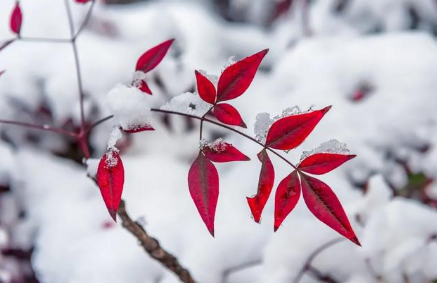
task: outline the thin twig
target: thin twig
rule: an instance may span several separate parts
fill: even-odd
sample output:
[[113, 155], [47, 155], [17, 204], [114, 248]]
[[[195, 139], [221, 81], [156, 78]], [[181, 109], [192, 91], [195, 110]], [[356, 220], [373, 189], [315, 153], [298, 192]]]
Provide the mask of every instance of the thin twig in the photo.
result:
[[19, 40], [21, 41], [34, 42], [51, 43], [71, 43], [71, 39], [66, 39], [52, 38], [48, 38], [30, 37], [20, 37]]
[[76, 133], [70, 132], [63, 129], [54, 127], [47, 125], [41, 125], [23, 122], [14, 121], [6, 120], [0, 120], [0, 124], [6, 124], [24, 127], [41, 130], [48, 131], [60, 134], [66, 135], [72, 137], [77, 137]]
[[[277, 156], [285, 162], [295, 169], [297, 169], [297, 167], [280, 154], [274, 150], [268, 147], [265, 147], [265, 145], [261, 143], [252, 137], [234, 128], [215, 121], [204, 117], [201, 117], [180, 112], [160, 109], [155, 108], [151, 108], [151, 112], [163, 113], [176, 115], [183, 116], [195, 119], [202, 121], [202, 120], [209, 123], [234, 132], [252, 141], [262, 147], [265, 148]], [[112, 115], [101, 119], [94, 123], [90, 128], [92, 128], [99, 124], [104, 122], [114, 117]]]
[[242, 264], [234, 266], [228, 268], [223, 271], [223, 277], [222, 282], [225, 283], [230, 275], [230, 274], [246, 269], [263, 264], [261, 259], [257, 259], [252, 261], [246, 262]]
[[76, 41], [77, 37], [81, 34], [82, 31], [85, 27], [89, 21], [89, 20], [91, 17], [94, 6], [96, 1], [94, 0], [92, 0], [91, 3], [91, 4], [83, 21], [76, 34], [73, 36], [72, 41]]
[[312, 262], [315, 258], [317, 256], [322, 252], [328, 248], [336, 244], [344, 241], [344, 239], [342, 238], [338, 238], [333, 240], [332, 240], [322, 245], [313, 251], [309, 256], [305, 262], [303, 266], [296, 277], [294, 281], [294, 283], [298, 283], [306, 272], [310, 270], [314, 270], [314, 269], [311, 265]]
[[143, 227], [136, 222], [131, 219], [126, 210], [125, 203], [122, 199], [118, 209], [118, 215], [122, 221], [122, 226], [132, 234], [139, 242], [145, 251], [153, 258], [158, 261], [163, 265], [169, 270], [173, 272], [182, 282], [187, 283], [195, 283], [195, 281], [192, 277], [189, 271], [183, 267], [179, 262], [176, 257], [169, 253], [161, 247], [158, 241], [154, 238], [149, 236]]

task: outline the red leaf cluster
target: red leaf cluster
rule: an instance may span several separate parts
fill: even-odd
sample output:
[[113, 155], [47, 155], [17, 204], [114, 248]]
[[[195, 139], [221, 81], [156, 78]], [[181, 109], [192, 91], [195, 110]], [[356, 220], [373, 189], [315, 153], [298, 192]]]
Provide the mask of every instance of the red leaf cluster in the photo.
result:
[[197, 86], [197, 90], [200, 97], [206, 102], [212, 105], [211, 109], [213, 112], [216, 119], [225, 124], [233, 126], [237, 126], [245, 128], [247, 127], [237, 109], [228, 103], [221, 103], [221, 102], [234, 99], [240, 96], [248, 89], [254, 78], [258, 68], [266, 54], [268, 53], [268, 49], [264, 50], [239, 61], [225, 68], [219, 79], [218, 83], [217, 90], [212, 82], [206, 77], [198, 71], [195, 71]]

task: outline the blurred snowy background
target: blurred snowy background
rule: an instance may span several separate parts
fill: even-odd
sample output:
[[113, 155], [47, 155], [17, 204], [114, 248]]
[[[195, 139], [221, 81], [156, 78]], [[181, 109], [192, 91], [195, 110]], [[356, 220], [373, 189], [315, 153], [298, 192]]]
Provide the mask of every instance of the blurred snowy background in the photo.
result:
[[[432, 282], [437, 279], [437, 183], [433, 181], [437, 178], [437, 2], [433, 0], [286, 0], [239, 0], [121, 1], [98, 1], [88, 26], [77, 41], [86, 95], [86, 118], [91, 123], [110, 113], [104, 95], [118, 83], [129, 83], [138, 57], [147, 49], [169, 38], [176, 38], [175, 44], [159, 67], [147, 76], [153, 95], [152, 106], [159, 107], [175, 96], [194, 89], [194, 70], [199, 68], [218, 75], [231, 56], [240, 59], [266, 48], [270, 50], [249, 90], [234, 102], [248, 125], [247, 133], [252, 134], [256, 115], [261, 111], [275, 116], [288, 106], [299, 105], [302, 109], [334, 106], [304, 144], [286, 155], [297, 163], [303, 150], [310, 150], [326, 140], [335, 139], [345, 142], [358, 157], [334, 172], [322, 177], [334, 190], [343, 204], [363, 247], [344, 241], [325, 250], [311, 264], [337, 282]], [[126, 172], [124, 195], [128, 210], [134, 219], [140, 219], [149, 233], [154, 236], [187, 267], [198, 281], [204, 283], [291, 283], [310, 254], [320, 246], [340, 236], [311, 215], [301, 200], [277, 233], [273, 234], [273, 197], [268, 201], [260, 226], [252, 221], [245, 196], [255, 195], [260, 166], [255, 154], [261, 149], [252, 142], [208, 124], [206, 130], [209, 138], [224, 137], [252, 158], [252, 162], [218, 165], [221, 191], [216, 216], [216, 239], [211, 237], [201, 220], [188, 192], [187, 179], [188, 169], [198, 150], [198, 122], [157, 114], [153, 122], [156, 131], [125, 136], [120, 145]], [[86, 175], [86, 168], [81, 164], [82, 154], [73, 140], [54, 134], [0, 124], [0, 282], [83, 283], [171, 283], [179, 280], [142, 251], [135, 239], [121, 227], [112, 223], [96, 186]], [[72, 50], [69, 44], [17, 41], [0, 52], [0, 70], [7, 70], [0, 78], [0, 119], [45, 123], [73, 130], [79, 123], [79, 101]], [[69, 31], [64, 2], [59, 0], [21, 0], [24, 17], [22, 31], [24, 37], [69, 38]], [[109, 121], [96, 129], [90, 137], [93, 157], [98, 160], [104, 152], [112, 126]], [[9, 30], [9, 16], [15, 0], [0, 0], [0, 43], [14, 37]], [[89, 7], [71, 1], [76, 26], [80, 25]], [[291, 169], [273, 156], [276, 172], [276, 185]], [[305, 274], [300, 282], [321, 282]]]

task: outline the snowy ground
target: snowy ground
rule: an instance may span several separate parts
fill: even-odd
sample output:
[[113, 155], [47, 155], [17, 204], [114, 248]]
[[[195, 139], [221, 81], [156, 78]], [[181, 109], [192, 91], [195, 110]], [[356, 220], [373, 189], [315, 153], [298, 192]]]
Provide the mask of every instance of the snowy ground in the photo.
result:
[[[298, 105], [303, 109], [334, 106], [303, 145], [287, 154], [288, 159], [297, 164], [303, 151], [313, 149], [326, 140], [337, 139], [348, 144], [348, 148], [358, 157], [321, 179], [332, 187], [343, 204], [363, 247], [344, 241], [324, 251], [314, 262], [314, 266], [341, 282], [377, 282], [377, 275], [389, 282], [429, 282], [437, 278], [437, 242], [429, 240], [437, 234], [437, 211], [415, 194], [392, 197], [393, 191], [402, 193], [414, 173], [422, 173], [431, 179], [437, 178], [437, 79], [437, 43], [433, 33], [437, 20], [437, 2], [430, 0], [352, 0], [339, 12], [334, 11], [340, 1], [313, 1], [309, 15], [312, 37], [305, 37], [302, 32], [300, 4], [266, 28], [264, 19], [273, 1], [231, 1], [234, 11], [244, 11], [249, 23], [227, 23], [218, 15], [209, 1], [164, 1], [122, 6], [108, 6], [98, 3], [89, 25], [78, 40], [78, 45], [86, 94], [86, 114], [92, 121], [108, 115], [111, 110], [105, 95], [119, 83], [130, 83], [136, 60], [145, 50], [169, 38], [176, 38], [175, 45], [159, 67], [147, 75], [154, 95], [147, 103], [158, 108], [175, 96], [193, 90], [195, 68], [218, 75], [232, 55], [239, 59], [266, 48], [271, 48], [249, 90], [234, 102], [248, 126], [247, 133], [254, 136], [253, 128], [257, 114], [265, 111], [276, 117], [285, 108]], [[243, 283], [248, 282], [273, 283], [292, 282], [311, 252], [338, 235], [311, 215], [301, 200], [277, 232], [273, 234], [273, 197], [268, 201], [260, 226], [252, 221], [245, 196], [255, 195], [260, 166], [255, 156], [261, 148], [252, 142], [211, 125], [205, 126], [210, 139], [219, 136], [232, 143], [251, 158], [251, 162], [218, 165], [221, 189], [216, 217], [216, 237], [212, 238], [205, 228], [189, 195], [187, 183], [188, 170], [198, 151], [197, 120], [193, 131], [187, 130], [186, 121], [179, 117], [170, 117], [171, 132], [156, 112], [151, 122], [156, 131], [140, 133], [123, 140], [122, 154], [126, 175], [124, 198], [131, 216], [144, 222], [146, 230], [183, 263], [200, 283]], [[34, 249], [31, 264], [39, 281], [45, 283], [178, 282], [176, 278], [144, 253], [131, 235], [120, 226], [112, 224], [97, 187], [86, 175], [86, 167], [53, 153], [66, 153], [70, 141], [58, 136], [1, 125], [0, 185], [11, 188], [0, 195], [0, 248], [5, 249]], [[70, 45], [51, 43], [16, 42], [0, 52], [0, 70], [7, 70], [0, 78], [0, 118], [60, 125], [79, 122], [79, 106], [74, 62]], [[69, 32], [63, 1], [47, 0], [23, 0], [23, 36], [68, 38]], [[92, 134], [93, 157], [99, 159], [104, 152], [113, 125], [107, 121]], [[0, 255], [0, 281], [10, 282], [22, 272], [16, 259]], [[9, 14], [14, 4], [14, 0], [2, 0], [0, 4], [0, 41], [13, 38], [8, 29]], [[276, 186], [290, 171], [290, 166], [272, 156], [276, 171]], [[72, 2], [77, 27], [85, 15], [87, 7]], [[261, 263], [223, 277], [227, 269], [254, 261]], [[437, 198], [437, 182], [425, 187], [427, 196]], [[47, 106], [53, 112], [49, 118], [41, 114], [41, 105]], [[420, 17], [412, 30], [411, 9]], [[318, 282], [306, 275], [301, 282]]]

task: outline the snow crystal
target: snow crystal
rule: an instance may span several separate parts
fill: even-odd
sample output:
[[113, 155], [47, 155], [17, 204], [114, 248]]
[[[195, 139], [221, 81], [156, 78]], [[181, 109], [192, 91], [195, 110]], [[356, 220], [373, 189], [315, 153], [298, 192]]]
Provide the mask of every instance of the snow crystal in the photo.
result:
[[123, 130], [133, 130], [150, 124], [150, 108], [147, 100], [151, 97], [146, 95], [137, 88], [119, 84], [107, 93], [107, 100], [112, 113], [114, 114], [114, 119]]
[[225, 65], [221, 71], [222, 74], [224, 70], [237, 62], [235, 59], [235, 56], [231, 56], [231, 58], [230, 56], [226, 65]]
[[207, 78], [213, 83], [216, 88], [217, 88], [219, 77], [217, 75], [209, 74], [204, 70], [199, 70], [200, 73]]
[[213, 142], [209, 142], [205, 139], [200, 140], [200, 149], [202, 149], [206, 147], [210, 149], [215, 152], [219, 153], [224, 151], [226, 149], [227, 145], [228, 144], [224, 143], [222, 138], [218, 138]]
[[321, 145], [314, 149], [309, 151], [304, 151], [301, 156], [301, 160], [302, 160], [308, 157], [317, 153], [327, 153], [346, 154], [350, 154], [350, 152], [347, 148], [347, 147], [346, 143], [342, 143], [335, 139], [333, 139], [328, 141], [321, 144]]
[[116, 145], [115, 147], [117, 141], [122, 138], [122, 134], [121, 130], [117, 127], [114, 127], [111, 133], [107, 144], [107, 148], [108, 150], [112, 150], [116, 149]]
[[107, 152], [106, 155], [106, 161], [105, 163], [107, 168], [111, 168], [116, 166], [118, 164], [118, 160], [117, 155], [113, 154], [116, 153], [118, 154], [119, 150], [117, 148], [113, 148]]
[[259, 142], [264, 144], [266, 139], [267, 132], [274, 120], [270, 119], [270, 115], [271, 114], [263, 112], [265, 113], [258, 113], [256, 117], [256, 121], [254, 127], [255, 137]]
[[210, 110], [212, 105], [202, 100], [196, 93], [186, 92], [171, 99], [171, 101], [160, 107], [163, 110], [179, 112], [200, 117], [204, 115]]
[[145, 80], [147, 74], [142, 71], [137, 71], [133, 74], [132, 85], [132, 86], [137, 87], [139, 87], [141, 83], [141, 81]]

